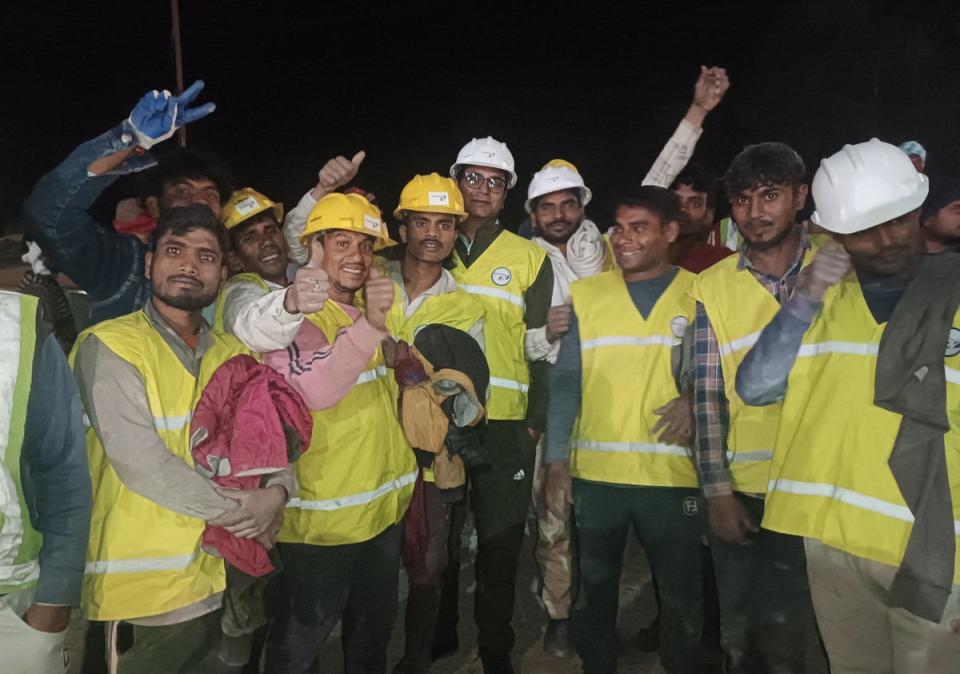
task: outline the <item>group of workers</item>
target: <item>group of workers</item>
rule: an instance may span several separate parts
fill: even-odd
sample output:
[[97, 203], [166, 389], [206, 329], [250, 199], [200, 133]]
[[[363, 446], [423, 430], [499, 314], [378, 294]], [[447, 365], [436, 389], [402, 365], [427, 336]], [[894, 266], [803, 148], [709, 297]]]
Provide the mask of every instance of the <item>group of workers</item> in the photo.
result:
[[[155, 162], [150, 148], [214, 109], [195, 105], [202, 82], [179, 94], [148, 92], [119, 126], [82, 145], [37, 185], [24, 207], [28, 236], [42, 248], [46, 263], [87, 291], [93, 315], [66, 360], [34, 297], [0, 292], [0, 430], [4, 449], [0, 488], [0, 638], [6, 672], [65, 672], [64, 637], [75, 607], [104, 633], [105, 672], [327, 672], [320, 648], [339, 622], [347, 673], [422, 672], [460, 648], [457, 607], [467, 510], [476, 529], [476, 646], [484, 673], [515, 672], [513, 617], [519, 557], [530, 507], [536, 511], [545, 650], [560, 658], [578, 654], [588, 674], [617, 671], [619, 586], [627, 540], [633, 530], [651, 565], [659, 614], [652, 638], [666, 672], [947, 673], [960, 667], [960, 267], [952, 252], [960, 238], [960, 182], [924, 176], [918, 143], [901, 149], [876, 139], [847, 146], [822, 161], [811, 183], [816, 211], [803, 223], [808, 194], [804, 161], [788, 144], [751, 144], [733, 159], [722, 179], [732, 224], [717, 222], [718, 179], [689, 161], [705, 118], [730, 87], [723, 68], [702, 68], [686, 115], [645, 178], [616, 198], [605, 232], [585, 215], [593, 194], [572, 162], [553, 159], [532, 177], [526, 194], [531, 240], [508, 231], [499, 217], [518, 177], [508, 145], [489, 137], [470, 140], [445, 172], [413, 176], [398, 197], [391, 230], [373, 194], [352, 186], [366, 153], [331, 159], [291, 212], [253, 188], [233, 189], [227, 169], [214, 157], [183, 149]], [[117, 177], [142, 172], [144, 192], [110, 229], [97, 223], [87, 210]], [[409, 579], [403, 659], [387, 663], [387, 648], [397, 616], [400, 567]]]

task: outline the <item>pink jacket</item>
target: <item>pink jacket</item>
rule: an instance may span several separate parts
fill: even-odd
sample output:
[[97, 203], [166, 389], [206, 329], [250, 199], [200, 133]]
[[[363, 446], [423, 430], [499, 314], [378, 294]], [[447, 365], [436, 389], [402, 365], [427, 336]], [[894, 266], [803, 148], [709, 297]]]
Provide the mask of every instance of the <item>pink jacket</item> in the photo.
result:
[[[239, 355], [232, 358], [219, 367], [204, 390], [193, 414], [191, 425], [191, 450], [197, 471], [212, 478], [220, 487], [239, 489], [259, 488], [263, 476], [283, 469], [309, 447], [312, 431], [312, 418], [301, 397], [274, 371], [247, 355]], [[225, 560], [238, 569], [250, 575], [259, 576], [270, 572], [273, 567], [263, 546], [254, 540], [237, 538], [222, 528], [208, 525], [203, 536], [204, 548], [217, 550]], [[289, 457], [284, 428], [292, 431], [300, 441], [299, 453]]]
[[322, 330], [308, 320], [303, 321], [293, 343], [285, 349], [263, 354], [264, 363], [283, 375], [286, 380], [303, 398], [309, 408], [313, 410], [320, 410], [332, 408], [349, 393], [387, 333], [370, 325], [360, 310], [350, 305], [338, 304], [355, 323], [337, 333], [332, 344], [328, 342]]

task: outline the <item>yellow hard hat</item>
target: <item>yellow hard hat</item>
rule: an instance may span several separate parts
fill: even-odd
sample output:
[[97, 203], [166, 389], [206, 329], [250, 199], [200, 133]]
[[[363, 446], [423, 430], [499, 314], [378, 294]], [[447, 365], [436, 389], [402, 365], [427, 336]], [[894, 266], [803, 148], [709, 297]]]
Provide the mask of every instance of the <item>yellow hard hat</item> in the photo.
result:
[[579, 173], [577, 167], [572, 163], [563, 159], [557, 158], [549, 161], [544, 165], [544, 169], [548, 167], [559, 168], [566, 168], [570, 169], [575, 172]]
[[461, 219], [467, 216], [464, 206], [463, 196], [456, 183], [452, 178], [445, 178], [436, 173], [432, 173], [428, 175], [416, 175], [402, 190], [399, 203], [394, 212], [394, 217], [401, 218], [404, 211], [451, 214]]
[[274, 202], [262, 194], [249, 187], [245, 187], [234, 192], [223, 208], [221, 217], [224, 227], [229, 230], [258, 214], [273, 208], [273, 214], [278, 223], [282, 225], [284, 212], [282, 204]]
[[380, 250], [397, 244], [389, 237], [386, 225], [382, 219], [381, 211], [360, 194], [330, 193], [319, 200], [310, 212], [305, 228], [300, 237], [301, 242], [306, 246], [306, 240], [309, 236], [318, 232], [335, 229], [358, 232], [375, 238], [374, 250]]

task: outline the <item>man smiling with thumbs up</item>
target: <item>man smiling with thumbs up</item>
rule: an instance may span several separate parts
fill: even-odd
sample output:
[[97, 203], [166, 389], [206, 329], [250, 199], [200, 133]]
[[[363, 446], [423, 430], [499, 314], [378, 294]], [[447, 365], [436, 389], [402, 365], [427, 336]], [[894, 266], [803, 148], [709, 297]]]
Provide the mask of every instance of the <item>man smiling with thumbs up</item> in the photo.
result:
[[[307, 312], [290, 347], [265, 354], [265, 362], [283, 375], [301, 394], [314, 416], [314, 433], [309, 451], [295, 465], [300, 490], [288, 505], [277, 545], [286, 570], [279, 580], [277, 616], [267, 641], [266, 672], [302, 672], [317, 668], [318, 649], [338, 620], [342, 620], [346, 672], [384, 672], [386, 649], [396, 615], [401, 537], [399, 523], [411, 500], [417, 469], [413, 453], [397, 420], [396, 396], [380, 345], [386, 334], [386, 315], [394, 300], [394, 284], [373, 266], [374, 251], [393, 245], [379, 210], [360, 195], [332, 193], [319, 200], [308, 218], [300, 240], [311, 255], [291, 289], [299, 301], [311, 302], [311, 285], [324, 273], [330, 294], [321, 311]], [[356, 306], [361, 291], [363, 310]]]

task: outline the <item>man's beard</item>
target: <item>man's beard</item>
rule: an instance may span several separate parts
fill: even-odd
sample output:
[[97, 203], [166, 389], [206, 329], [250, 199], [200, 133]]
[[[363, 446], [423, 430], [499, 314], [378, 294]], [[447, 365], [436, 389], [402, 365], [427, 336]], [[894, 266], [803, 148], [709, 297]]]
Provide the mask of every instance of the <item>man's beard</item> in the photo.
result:
[[790, 236], [795, 228], [791, 225], [778, 234], [772, 240], [756, 242], [750, 241], [747, 237], [742, 234], [741, 235], [750, 249], [763, 252], [771, 250], [783, 244]]
[[167, 295], [154, 288], [154, 296], [165, 304], [174, 308], [185, 311], [196, 311], [201, 310], [211, 304], [216, 300], [218, 293], [216, 290], [210, 293], [199, 295]]
[[538, 227], [538, 233], [541, 238], [554, 245], [567, 243], [580, 226], [582, 220], [574, 223], [564, 219], [558, 219], [552, 221], [550, 225], [560, 222], [572, 225], [563, 234], [552, 234], [547, 227]]

